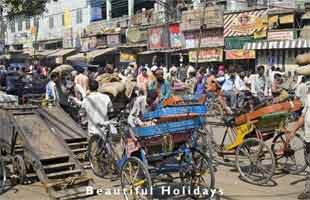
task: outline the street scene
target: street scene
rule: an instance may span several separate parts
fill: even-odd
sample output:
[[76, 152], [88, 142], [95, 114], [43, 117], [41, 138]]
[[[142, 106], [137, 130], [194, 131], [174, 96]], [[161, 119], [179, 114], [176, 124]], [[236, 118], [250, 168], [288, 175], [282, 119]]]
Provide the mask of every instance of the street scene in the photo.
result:
[[184, 200], [192, 199], [211, 200], [279, 200], [310, 199], [310, 1], [304, 0], [45, 0], [0, 0], [0, 200], [84, 199], [99, 200]]

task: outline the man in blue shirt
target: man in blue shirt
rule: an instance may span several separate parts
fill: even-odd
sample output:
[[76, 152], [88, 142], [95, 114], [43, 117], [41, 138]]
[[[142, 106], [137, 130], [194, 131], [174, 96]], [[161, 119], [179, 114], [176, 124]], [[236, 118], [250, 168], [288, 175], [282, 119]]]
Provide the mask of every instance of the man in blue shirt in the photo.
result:
[[170, 96], [170, 85], [168, 81], [164, 79], [164, 72], [162, 68], [158, 68], [155, 72], [154, 74], [155, 76], [155, 80], [151, 81], [149, 85], [149, 90], [156, 90], [158, 94], [158, 98], [157, 101], [158, 103], [164, 100], [169, 98]]

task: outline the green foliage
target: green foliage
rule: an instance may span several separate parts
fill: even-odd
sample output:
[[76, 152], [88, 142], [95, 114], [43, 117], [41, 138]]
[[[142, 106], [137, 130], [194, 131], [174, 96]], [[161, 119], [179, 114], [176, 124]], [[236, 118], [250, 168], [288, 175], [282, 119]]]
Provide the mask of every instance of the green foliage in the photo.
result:
[[40, 15], [46, 11], [46, 6], [47, 0], [0, 0], [1, 3], [4, 10], [6, 10], [7, 14], [7, 17], [11, 19], [17, 16], [21, 16], [28, 17], [36, 16]]

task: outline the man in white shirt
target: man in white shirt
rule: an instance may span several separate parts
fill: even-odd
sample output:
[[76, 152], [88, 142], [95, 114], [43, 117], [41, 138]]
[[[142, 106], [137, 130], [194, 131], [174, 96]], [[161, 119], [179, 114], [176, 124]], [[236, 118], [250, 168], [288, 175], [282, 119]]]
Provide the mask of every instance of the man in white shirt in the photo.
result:
[[90, 94], [84, 98], [82, 103], [81, 106], [86, 110], [88, 125], [88, 132], [90, 135], [95, 134], [100, 134], [102, 133], [99, 126], [103, 124], [103, 122], [104, 122], [109, 120], [108, 113], [114, 112], [113, 111], [112, 103], [111, 101], [108, 95], [107, 95], [97, 92], [98, 86], [98, 82], [92, 79], [89, 83]]

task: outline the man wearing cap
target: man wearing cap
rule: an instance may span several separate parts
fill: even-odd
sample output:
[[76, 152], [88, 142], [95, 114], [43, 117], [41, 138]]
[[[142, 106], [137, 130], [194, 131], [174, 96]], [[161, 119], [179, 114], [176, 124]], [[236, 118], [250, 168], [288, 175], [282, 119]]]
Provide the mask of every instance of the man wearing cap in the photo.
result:
[[157, 102], [160, 102], [164, 100], [169, 98], [170, 96], [170, 86], [168, 81], [164, 79], [164, 73], [163, 69], [159, 68], [157, 68], [154, 75], [155, 75], [155, 80], [151, 81], [149, 85], [149, 90], [156, 90], [158, 95]]

